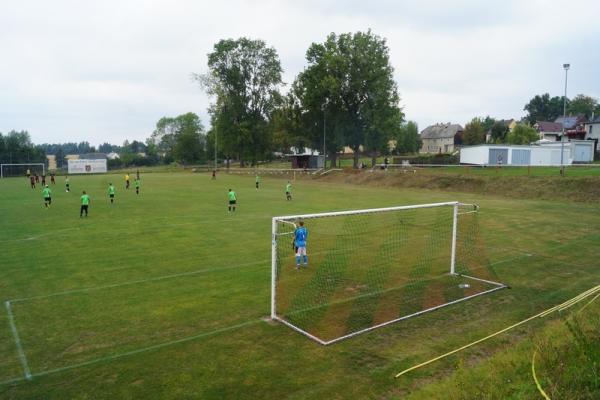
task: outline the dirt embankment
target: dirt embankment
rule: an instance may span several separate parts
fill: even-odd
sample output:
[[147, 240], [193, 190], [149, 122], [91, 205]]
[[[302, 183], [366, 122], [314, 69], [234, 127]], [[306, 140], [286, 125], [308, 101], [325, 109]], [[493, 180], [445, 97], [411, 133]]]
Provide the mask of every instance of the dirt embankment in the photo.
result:
[[349, 171], [335, 172], [316, 178], [320, 181], [341, 182], [349, 184], [368, 185], [383, 187], [414, 188], [455, 191], [500, 196], [534, 199], [561, 200], [568, 200], [582, 202], [591, 202], [600, 201], [600, 177], [566, 177], [494, 176], [480, 176], [459, 174], [437, 173], [433, 171], [418, 171], [414, 174], [410, 173], [375, 171]]

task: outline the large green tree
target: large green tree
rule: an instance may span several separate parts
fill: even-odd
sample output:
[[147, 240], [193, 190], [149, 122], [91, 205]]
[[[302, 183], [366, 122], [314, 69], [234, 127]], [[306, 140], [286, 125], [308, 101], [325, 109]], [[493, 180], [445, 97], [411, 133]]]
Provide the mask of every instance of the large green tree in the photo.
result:
[[402, 124], [395, 137], [396, 144], [394, 153], [398, 154], [417, 153], [422, 145], [422, 141], [419, 134], [417, 122], [409, 121], [406, 123]]
[[593, 115], [600, 115], [600, 106], [597, 99], [583, 94], [579, 94], [570, 101], [568, 108], [568, 114], [573, 115], [583, 115], [589, 119]]
[[175, 117], [163, 117], [157, 122], [156, 127], [152, 135], [147, 141], [146, 147], [143, 143], [135, 141], [130, 144], [127, 141], [122, 147], [130, 152], [137, 152], [144, 148], [149, 149], [154, 154], [159, 153], [166, 161], [175, 160], [184, 164], [197, 163], [206, 161], [206, 137], [203, 126], [199, 117], [194, 113], [189, 112]]
[[45, 162], [45, 150], [40, 146], [34, 146], [27, 131], [16, 131], [12, 130], [5, 135], [0, 134], [0, 163], [36, 163]]
[[208, 111], [214, 116], [213, 121], [217, 136], [217, 141], [221, 141], [223, 151], [228, 158], [238, 157], [243, 166], [245, 160], [249, 160], [254, 164], [271, 151], [271, 131], [269, 124], [273, 111], [280, 102], [279, 87], [282, 83], [282, 70], [279, 58], [275, 49], [266, 45], [265, 41], [242, 38], [236, 40], [232, 39], [222, 40], [215, 44], [213, 50], [208, 56], [208, 73], [196, 77], [208, 93], [216, 99]]
[[480, 144], [485, 142], [486, 131], [484, 130], [483, 121], [479, 118], [473, 118], [470, 122], [466, 124], [463, 133], [462, 140], [464, 145], [475, 145]]
[[[544, 94], [534, 96], [524, 107], [524, 109], [527, 113], [526, 120], [532, 125], [539, 121], [553, 121], [557, 118], [563, 115], [563, 106], [564, 96], [558, 97], [559, 96], [551, 97], [548, 92]], [[569, 106], [569, 101], [567, 98], [567, 110]]]
[[354, 150], [354, 166], [358, 167], [361, 145], [373, 158], [378, 154], [387, 152], [389, 141], [400, 127], [404, 116], [400, 107], [397, 87], [393, 77], [393, 69], [390, 63], [386, 40], [369, 31], [365, 32], [348, 33], [337, 35], [333, 33], [329, 35], [324, 43], [313, 43], [309, 48], [306, 55], [308, 66], [297, 78], [294, 87], [295, 94], [299, 99], [304, 110], [303, 123], [311, 139], [312, 147], [321, 149], [325, 132], [327, 152], [335, 163], [336, 154], [345, 144]]
[[529, 144], [539, 139], [539, 133], [535, 129], [528, 125], [524, 124], [517, 124], [513, 131], [508, 133], [506, 137], [508, 143], [513, 144]]
[[499, 121], [496, 121], [492, 126], [490, 130], [491, 139], [493, 143], [504, 143], [506, 140], [506, 136], [509, 131], [509, 129], [507, 125]]

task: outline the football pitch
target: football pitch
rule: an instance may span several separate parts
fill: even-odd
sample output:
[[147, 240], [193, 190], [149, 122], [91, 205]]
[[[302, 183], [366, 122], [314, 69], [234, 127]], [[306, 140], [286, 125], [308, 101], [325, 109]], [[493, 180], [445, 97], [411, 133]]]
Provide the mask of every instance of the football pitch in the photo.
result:
[[[486, 335], [575, 296], [599, 282], [600, 208], [598, 204], [514, 199], [464, 193], [367, 187], [302, 178], [293, 182], [293, 201], [285, 201], [285, 178], [263, 176], [260, 190], [254, 189], [254, 176], [219, 175], [217, 181], [202, 173], [143, 173], [140, 194], [125, 189], [123, 175], [72, 176], [70, 193], [65, 192], [63, 177], [57, 177], [51, 208], [44, 209], [40, 186], [34, 192], [24, 177], [0, 180], [0, 398], [89, 398], [322, 399], [419, 397], [421, 388], [434, 381], [448, 378], [462, 357], [469, 357], [473, 352], [441, 361], [400, 379], [393, 378], [397, 372]], [[489, 259], [497, 276], [511, 287], [367, 333], [330, 346], [321, 346], [279, 323], [269, 321], [271, 278], [271, 218], [275, 216], [439, 202], [454, 201], [480, 204], [481, 232]], [[81, 191], [86, 190], [92, 199], [88, 218], [78, 217]], [[479, 348], [478, 363], [504, 349], [497, 343]], [[230, 187], [238, 193], [238, 211], [227, 213], [227, 192]], [[111, 205], [106, 192], [110, 181], [117, 187], [115, 205]], [[518, 334], [502, 338], [506, 347], [519, 340]], [[536, 394], [534, 383], [523, 394]]]

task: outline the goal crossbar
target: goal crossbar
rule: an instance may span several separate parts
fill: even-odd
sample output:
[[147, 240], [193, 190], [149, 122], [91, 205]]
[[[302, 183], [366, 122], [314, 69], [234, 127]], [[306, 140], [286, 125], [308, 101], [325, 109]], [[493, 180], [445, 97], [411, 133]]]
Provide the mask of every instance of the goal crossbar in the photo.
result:
[[[509, 287], [505, 284], [492, 280], [484, 279], [469, 275], [456, 272], [457, 232], [458, 216], [475, 213], [479, 210], [479, 206], [475, 204], [469, 204], [456, 201], [380, 208], [329, 212], [272, 217], [272, 243], [271, 300], [271, 319], [279, 322], [304, 335], [322, 345], [328, 345], [404, 320], [414, 317], [477, 297]], [[297, 225], [292, 221], [297, 221], [316, 218], [360, 215], [418, 209], [435, 208], [438, 207], [447, 207], [452, 208], [451, 253], [448, 272], [445, 276], [452, 276], [484, 283], [490, 285], [486, 289], [457, 299], [433, 306], [395, 318], [328, 340], [311, 333], [289, 321], [277, 313], [278, 253], [277, 244], [278, 236], [291, 234], [290, 232], [278, 233], [278, 222], [291, 226], [294, 230]], [[459, 207], [472, 207], [472, 210], [463, 211], [459, 213]], [[295, 311], [300, 312], [310, 311], [310, 308]]]

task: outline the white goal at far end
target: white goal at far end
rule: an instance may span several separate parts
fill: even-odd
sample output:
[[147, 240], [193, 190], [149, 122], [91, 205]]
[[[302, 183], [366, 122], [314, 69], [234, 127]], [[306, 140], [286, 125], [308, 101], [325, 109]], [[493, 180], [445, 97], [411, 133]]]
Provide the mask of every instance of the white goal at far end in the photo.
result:
[[[380, 208], [281, 216], [272, 219], [271, 317], [323, 345], [331, 344], [383, 326], [507, 287], [496, 280], [489, 264], [476, 258], [482, 257], [482, 242], [475, 217], [479, 209], [477, 205], [454, 201], [447, 202]], [[297, 221], [305, 221], [309, 234], [309, 258], [318, 259], [307, 268], [293, 268], [293, 239]], [[468, 222], [459, 235], [460, 218], [470, 218]], [[439, 299], [434, 301], [427, 297], [427, 293], [434, 293]], [[379, 314], [392, 314], [401, 309], [395, 317], [383, 317]], [[457, 251], [461, 255], [457, 266]], [[473, 276], [488, 270], [483, 276]]]

